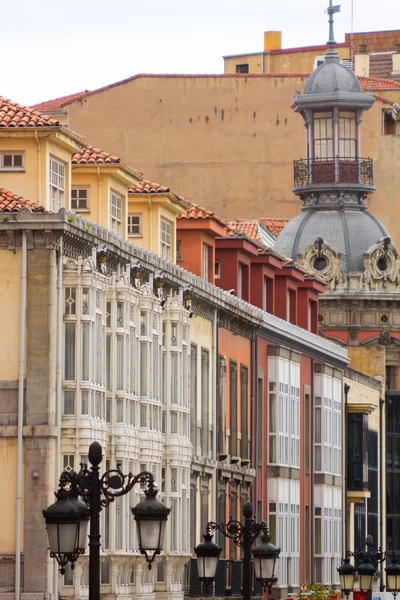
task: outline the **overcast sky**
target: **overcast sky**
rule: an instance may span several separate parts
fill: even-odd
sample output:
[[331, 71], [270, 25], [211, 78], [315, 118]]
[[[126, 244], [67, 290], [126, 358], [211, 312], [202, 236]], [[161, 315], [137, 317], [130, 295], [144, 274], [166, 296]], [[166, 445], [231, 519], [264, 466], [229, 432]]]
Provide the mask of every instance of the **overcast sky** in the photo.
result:
[[[16, 0], [2, 3], [0, 95], [26, 105], [83, 90], [96, 88], [139, 73], [223, 73], [223, 55], [262, 50], [264, 30], [281, 30], [283, 34], [283, 47], [290, 47], [325, 43], [328, 36], [327, 16], [324, 12], [329, 0], [83, 0]], [[354, 0], [354, 31], [369, 31], [400, 27], [395, 18], [397, 0]], [[337, 42], [344, 41], [344, 34], [351, 31], [351, 0], [342, 0], [342, 10], [336, 17], [335, 31]]]

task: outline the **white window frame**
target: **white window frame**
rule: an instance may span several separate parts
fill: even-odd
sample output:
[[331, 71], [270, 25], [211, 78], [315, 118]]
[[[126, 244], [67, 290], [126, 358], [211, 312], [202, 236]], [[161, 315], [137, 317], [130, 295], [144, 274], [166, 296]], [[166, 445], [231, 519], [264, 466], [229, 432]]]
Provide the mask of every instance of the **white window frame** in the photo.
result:
[[[25, 170], [25, 153], [22, 151], [4, 151], [0, 153], [1, 160], [0, 165], [0, 171], [13, 171], [13, 172], [17, 171], [24, 172]], [[12, 165], [4, 165], [4, 156], [12, 156]], [[14, 165], [14, 161], [16, 156], [21, 156], [22, 164], [17, 166]]]
[[275, 451], [275, 461], [269, 454], [269, 463], [296, 468], [300, 468], [300, 363], [281, 357], [268, 357], [270, 408], [274, 406], [274, 415], [269, 415], [270, 423], [276, 423], [276, 429], [269, 432], [270, 440], [269, 448], [273, 443]]
[[[79, 212], [89, 212], [90, 208], [90, 186], [71, 186], [71, 210]], [[86, 197], [85, 201], [87, 206], [83, 207], [79, 206], [79, 201], [84, 199], [79, 197], [79, 193], [81, 190], [86, 192]], [[77, 192], [76, 198], [72, 198], [73, 192]], [[73, 200], [77, 203], [77, 207], [73, 207]]]
[[320, 458], [317, 462], [315, 471], [340, 476], [342, 473], [342, 448], [341, 433], [342, 427], [341, 423], [342, 419], [342, 384], [341, 380], [323, 373], [317, 373], [315, 377], [315, 421], [320, 422], [320, 439], [314, 439], [314, 445], [317, 453], [320, 454]]
[[160, 217], [160, 254], [163, 259], [171, 260], [172, 237], [173, 233], [173, 223], [164, 217]]
[[342, 492], [341, 488], [327, 485], [317, 485], [315, 488], [315, 507], [320, 509], [321, 529], [321, 554], [316, 555], [315, 560], [322, 560], [322, 580], [328, 585], [335, 585], [339, 583], [339, 578], [337, 570], [341, 563], [342, 537], [342, 513], [343, 509], [342, 500]]
[[[143, 224], [142, 219], [142, 213], [128, 213], [127, 224], [127, 232], [129, 237], [142, 237], [143, 233], [142, 232], [142, 228]], [[137, 217], [138, 221], [139, 222], [132, 224], [131, 220], [133, 218], [132, 217], [136, 219]], [[138, 231], [134, 232], [130, 231], [132, 227], [138, 228]]]
[[57, 212], [65, 206], [65, 186], [66, 164], [54, 156], [50, 155], [49, 160], [49, 179], [50, 201], [50, 206], [52, 211]]
[[120, 235], [122, 234], [122, 220], [123, 212], [122, 208], [123, 200], [123, 196], [117, 192], [111, 188], [109, 199], [109, 228]]
[[[279, 560], [279, 587], [298, 586], [299, 582], [300, 542], [300, 482], [297, 480], [292, 480], [281, 478], [272, 479], [269, 485], [268, 498], [268, 506], [275, 505], [276, 538], [279, 542], [281, 550]], [[270, 509], [269, 516], [273, 514]]]

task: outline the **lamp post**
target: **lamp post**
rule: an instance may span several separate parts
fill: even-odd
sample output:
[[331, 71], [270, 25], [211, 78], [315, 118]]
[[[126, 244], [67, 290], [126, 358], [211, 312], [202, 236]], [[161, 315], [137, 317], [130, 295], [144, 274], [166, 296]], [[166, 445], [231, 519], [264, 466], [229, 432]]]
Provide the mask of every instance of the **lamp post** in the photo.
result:
[[79, 473], [63, 471], [59, 481], [59, 489], [55, 494], [57, 501], [43, 511], [49, 540], [50, 556], [55, 558], [60, 566], [60, 572], [64, 574], [66, 564], [70, 561], [72, 569], [79, 556], [84, 553], [87, 547], [87, 527], [90, 519], [89, 550], [89, 600], [100, 600], [100, 511], [116, 498], [130, 492], [136, 483], [148, 484], [144, 492], [146, 498], [131, 509], [137, 526], [140, 553], [145, 555], [150, 570], [156, 555], [161, 553], [166, 522], [171, 509], [156, 499], [157, 491], [152, 473], [144, 471], [136, 475], [129, 474], [124, 475], [119, 467], [108, 471], [101, 476], [99, 466], [102, 460], [102, 446], [97, 442], [93, 442], [89, 449], [90, 470], [82, 464]]
[[[266, 522], [256, 522], [253, 518], [253, 509], [250, 502], [246, 502], [243, 507], [244, 524], [231, 518], [227, 523], [218, 524], [214, 522], [208, 522], [203, 542], [194, 549], [197, 559], [199, 579], [206, 585], [210, 584], [215, 577], [219, 558], [222, 548], [212, 541], [213, 532], [218, 531], [225, 537], [234, 541], [239, 547], [243, 548], [242, 575], [243, 600], [251, 600], [252, 590], [252, 583], [251, 579], [252, 571], [252, 552], [255, 560], [255, 573], [257, 578], [261, 580], [264, 590], [268, 589], [270, 592], [272, 587], [277, 581], [278, 560], [281, 548], [277, 548], [271, 543], [268, 528]], [[252, 550], [254, 543], [262, 532], [262, 541]]]
[[[354, 552], [347, 550], [345, 558], [341, 566], [337, 569], [339, 574], [341, 590], [347, 598], [353, 590], [356, 572], [358, 573], [359, 583], [359, 589], [366, 593], [372, 590], [374, 577], [377, 571], [376, 566], [381, 565], [390, 556], [392, 563], [386, 567], [387, 579], [387, 589], [396, 597], [400, 590], [400, 566], [397, 561], [395, 553], [387, 553], [380, 548], [377, 550], [372, 550], [372, 542], [369, 535], [367, 539], [367, 550], [365, 551], [360, 549]], [[380, 591], [384, 591], [384, 586], [381, 578]], [[352, 556], [355, 561], [355, 567], [351, 564], [350, 559]]]

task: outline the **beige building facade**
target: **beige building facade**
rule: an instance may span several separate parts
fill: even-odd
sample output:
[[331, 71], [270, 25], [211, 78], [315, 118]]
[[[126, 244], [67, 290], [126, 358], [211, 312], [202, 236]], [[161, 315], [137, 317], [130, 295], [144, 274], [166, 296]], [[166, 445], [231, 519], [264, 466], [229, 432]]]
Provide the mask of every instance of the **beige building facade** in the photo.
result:
[[[308, 75], [254, 75], [194, 76], [136, 76], [93, 93], [83, 94], [77, 99], [60, 107], [57, 113], [66, 119], [71, 129], [80, 131], [101, 147], [106, 147], [143, 172], [154, 181], [159, 181], [181, 194], [227, 218], [239, 218], [264, 216], [290, 218], [298, 214], [301, 203], [291, 192], [293, 185], [293, 160], [306, 156], [306, 149], [303, 123], [290, 108], [295, 93], [304, 89]], [[361, 78], [362, 87], [366, 92], [370, 87], [377, 98], [375, 104], [365, 116], [361, 129], [363, 140], [363, 156], [374, 158], [374, 179], [377, 190], [367, 202], [378, 219], [390, 227], [395, 242], [400, 242], [400, 225], [395, 217], [400, 191], [400, 174], [396, 166], [400, 159], [400, 135], [384, 135], [385, 118], [392, 120], [398, 118], [397, 108], [400, 103], [400, 84]], [[106, 123], [105, 127], [99, 128], [98, 122]]]

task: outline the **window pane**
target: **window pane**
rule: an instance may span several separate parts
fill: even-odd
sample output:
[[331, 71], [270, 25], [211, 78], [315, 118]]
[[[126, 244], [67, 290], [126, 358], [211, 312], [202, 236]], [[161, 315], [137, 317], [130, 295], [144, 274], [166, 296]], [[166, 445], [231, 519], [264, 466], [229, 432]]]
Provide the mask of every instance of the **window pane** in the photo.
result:
[[75, 323], [65, 323], [65, 346], [64, 369], [64, 376], [65, 380], [75, 380]]
[[82, 380], [89, 380], [89, 346], [90, 324], [88, 323], [82, 323]]
[[141, 343], [140, 346], [140, 389], [141, 387], [140, 396], [147, 396], [147, 343]]
[[120, 335], [117, 338], [117, 389], [122, 390], [123, 388], [124, 361], [124, 337]]
[[75, 413], [75, 392], [76, 391], [70, 390], [68, 391], [64, 391], [64, 415], [74, 415]]
[[81, 413], [85, 415], [89, 415], [89, 392], [87, 391], [81, 391]]

